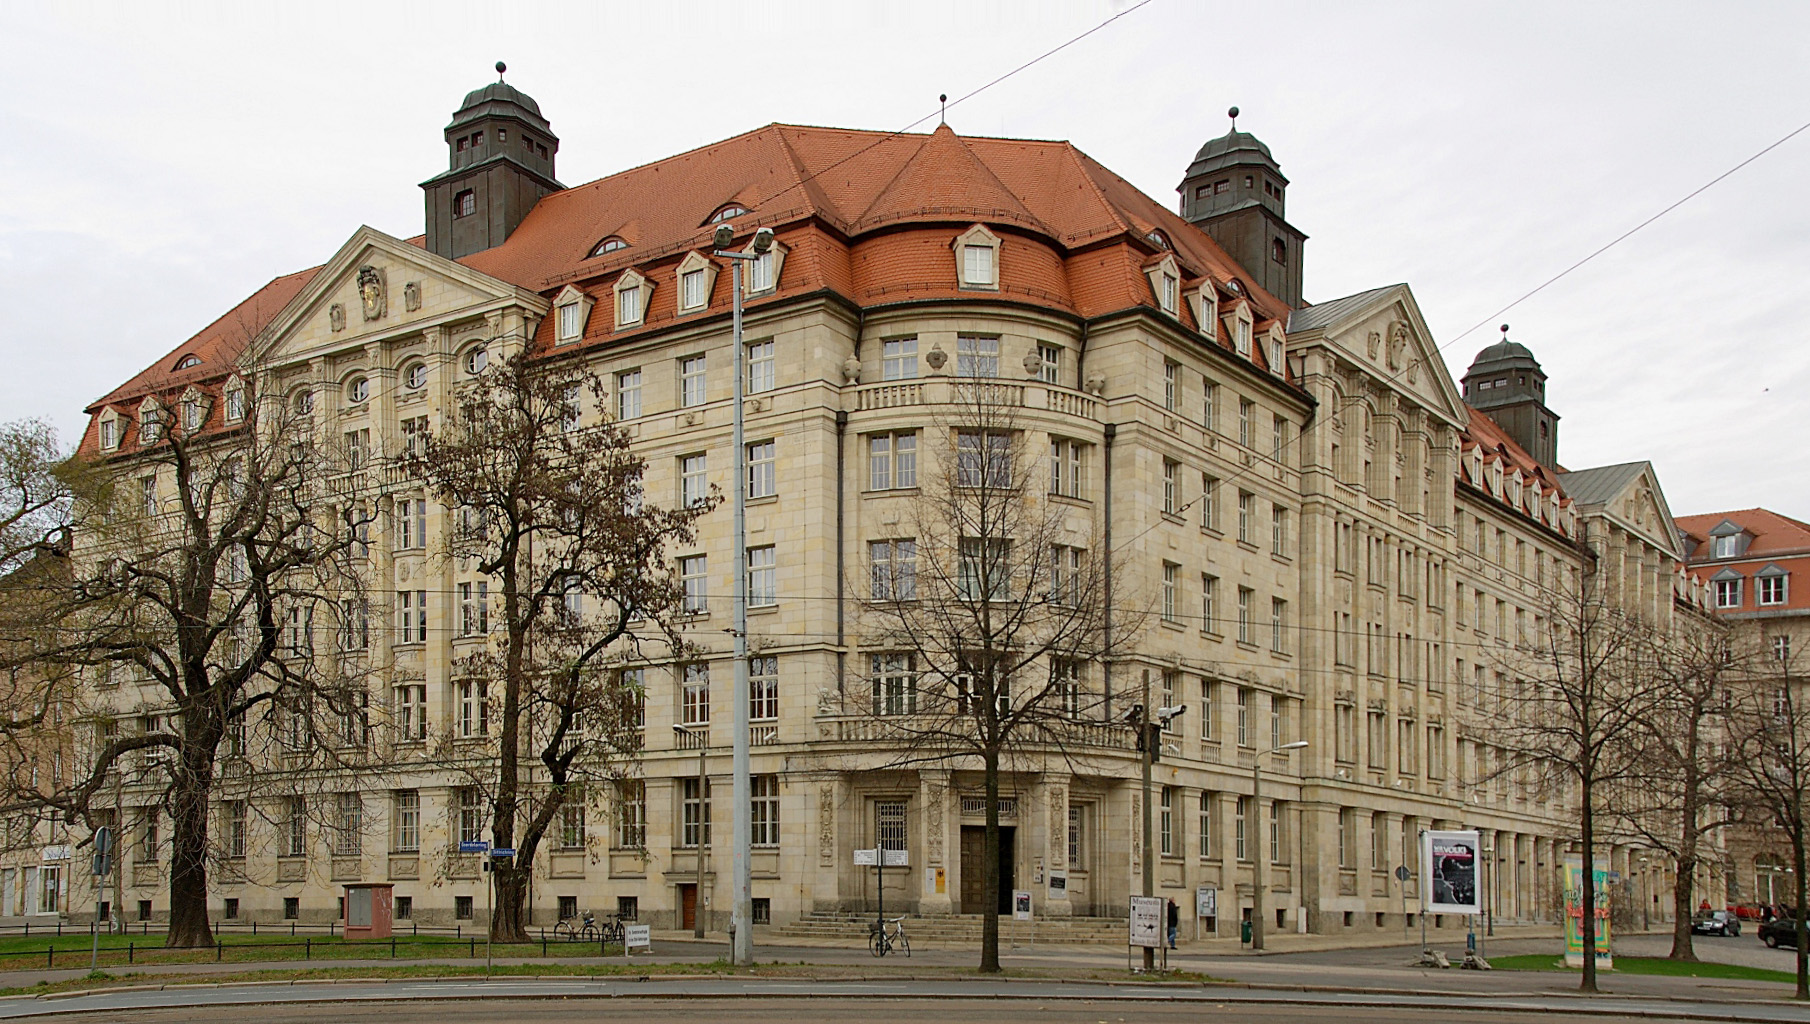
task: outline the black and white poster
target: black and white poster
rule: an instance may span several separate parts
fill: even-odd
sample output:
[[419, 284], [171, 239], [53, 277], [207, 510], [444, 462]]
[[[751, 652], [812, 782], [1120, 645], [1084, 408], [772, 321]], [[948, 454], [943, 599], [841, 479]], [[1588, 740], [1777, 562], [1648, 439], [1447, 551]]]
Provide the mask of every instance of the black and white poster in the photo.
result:
[[1425, 913], [1475, 915], [1481, 912], [1478, 873], [1480, 861], [1480, 834], [1476, 831], [1427, 831], [1422, 834], [1422, 895]]

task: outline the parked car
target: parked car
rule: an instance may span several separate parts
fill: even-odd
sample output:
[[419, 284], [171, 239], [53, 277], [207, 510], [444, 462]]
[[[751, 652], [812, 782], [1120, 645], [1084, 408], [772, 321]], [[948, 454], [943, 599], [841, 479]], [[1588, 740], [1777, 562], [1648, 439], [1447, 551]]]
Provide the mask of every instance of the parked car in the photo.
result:
[[1776, 948], [1781, 945], [1796, 948], [1796, 922], [1789, 916], [1783, 916], [1761, 924], [1758, 931], [1759, 938], [1767, 947]]
[[1727, 910], [1719, 910], [1699, 915], [1692, 923], [1691, 930], [1693, 934], [1738, 937], [1741, 933], [1741, 924], [1736, 914]]

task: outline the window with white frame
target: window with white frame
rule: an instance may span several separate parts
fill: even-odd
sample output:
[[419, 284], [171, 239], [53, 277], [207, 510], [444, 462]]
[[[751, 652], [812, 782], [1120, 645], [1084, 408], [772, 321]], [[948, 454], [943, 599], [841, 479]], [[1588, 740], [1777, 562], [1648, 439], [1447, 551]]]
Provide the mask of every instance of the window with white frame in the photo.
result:
[[1252, 332], [1252, 323], [1246, 310], [1240, 308], [1239, 313], [1234, 322], [1234, 347], [1238, 355], [1248, 358], [1251, 354]]
[[356, 856], [360, 854], [362, 845], [363, 811], [361, 795], [356, 792], [342, 792], [336, 794], [333, 851], [336, 856]]
[[703, 307], [707, 300], [707, 276], [703, 267], [686, 271], [681, 276], [681, 308], [685, 310], [695, 310]]
[[1217, 633], [1221, 631], [1215, 617], [1218, 577], [1203, 572], [1201, 576], [1201, 629], [1208, 632]]
[[392, 850], [399, 853], [417, 852], [420, 848], [421, 816], [419, 791], [414, 789], [394, 791], [392, 795], [393, 821]]
[[916, 488], [917, 484], [916, 475], [917, 436], [915, 432], [900, 432], [887, 434], [871, 435], [868, 442], [869, 452], [869, 489], [879, 490]]
[[748, 661], [749, 683], [750, 719], [754, 721], [774, 721], [779, 717], [779, 678], [777, 668], [777, 656], [752, 656]]
[[1235, 805], [1234, 825], [1235, 837], [1235, 859], [1242, 861], [1248, 859], [1247, 840], [1247, 819], [1251, 801], [1250, 797], [1241, 796], [1236, 798]]
[[700, 453], [680, 457], [680, 492], [679, 497], [681, 507], [691, 507], [701, 505], [709, 499], [709, 489], [707, 475], [707, 458], [705, 454]]
[[870, 582], [870, 598], [877, 601], [916, 600], [916, 544], [914, 539], [889, 539], [869, 542]]
[[1084, 691], [1082, 680], [1082, 662], [1072, 659], [1057, 659], [1051, 664], [1059, 712], [1067, 718], [1077, 718], [1083, 713]]
[[402, 644], [421, 643], [427, 640], [426, 590], [406, 591], [398, 591], [396, 642]]
[[285, 805], [285, 813], [282, 825], [280, 855], [286, 857], [302, 857], [307, 855], [307, 815], [305, 798], [298, 796], [287, 798]]
[[643, 411], [642, 398], [642, 370], [638, 369], [623, 371], [616, 374], [616, 415], [619, 420], [629, 420], [641, 416]]
[[566, 801], [560, 808], [557, 836], [559, 848], [565, 850], [579, 850], [585, 848], [587, 837], [585, 805], [581, 794], [567, 797]]
[[615, 287], [617, 313], [616, 322], [618, 327], [636, 326], [644, 322], [647, 297], [652, 290], [652, 283], [636, 272], [630, 271], [620, 278]]
[[119, 446], [119, 420], [110, 414], [99, 421], [99, 441], [101, 449], [111, 451]]
[[746, 498], [753, 499], [776, 496], [776, 448], [774, 440], [766, 440], [746, 444], [747, 485]]
[[1162, 856], [1174, 856], [1175, 850], [1173, 820], [1175, 797], [1175, 788], [1170, 786], [1162, 786], [1160, 792], [1159, 851]]
[[914, 656], [905, 653], [870, 654], [870, 673], [873, 713], [889, 715], [912, 714], [916, 712], [917, 683]]
[[701, 406], [707, 401], [706, 392], [706, 357], [701, 355], [682, 358], [679, 362], [680, 394], [680, 407], [690, 407]]
[[1288, 533], [1287, 524], [1288, 510], [1280, 505], [1272, 505], [1272, 555], [1287, 556]]
[[645, 848], [646, 836], [646, 802], [645, 781], [640, 779], [618, 780], [616, 784], [616, 821], [617, 825], [616, 844], [617, 849], [636, 850]]
[[1180, 365], [1173, 361], [1165, 360], [1163, 370], [1163, 408], [1172, 413], [1178, 410], [1179, 403], [1179, 389]]
[[1196, 314], [1198, 319], [1200, 332], [1209, 339], [1216, 339], [1218, 334], [1218, 316], [1217, 293], [1211, 281], [1202, 284], [1197, 294]]
[[245, 416], [245, 393], [243, 385], [230, 385], [224, 392], [225, 404], [225, 420], [229, 423], [236, 423], [242, 421]]
[[582, 294], [575, 296], [561, 296], [567, 300], [557, 306], [557, 344], [569, 344], [582, 338], [591, 304], [582, 298]]
[[1181, 466], [1179, 462], [1171, 459], [1163, 459], [1163, 497], [1162, 510], [1165, 515], [1178, 515], [1181, 504], [1180, 493], [1179, 494]]
[[748, 343], [746, 347], [746, 357], [747, 375], [746, 388], [748, 393], [756, 394], [774, 390], [776, 383], [775, 343], [769, 340]]
[[971, 289], [996, 289], [999, 285], [999, 254], [1002, 240], [984, 226], [976, 224], [954, 239], [960, 287]]
[[1011, 599], [1012, 589], [1010, 551], [1012, 541], [1000, 538], [961, 538], [958, 542], [958, 592], [964, 600], [1002, 601]]
[[707, 725], [711, 717], [711, 700], [709, 664], [704, 662], [688, 662], [680, 668], [681, 684], [681, 723], [687, 725]]
[[1162, 571], [1161, 616], [1164, 622], [1175, 622], [1178, 614], [1178, 593], [1180, 566], [1176, 563], [1164, 561]]
[[1255, 403], [1247, 399], [1241, 399], [1239, 403], [1238, 432], [1238, 443], [1247, 449], [1254, 448], [1254, 431]]
[[1237, 594], [1237, 642], [1248, 644], [1252, 642], [1252, 606], [1254, 599], [1254, 591], [1249, 588], [1239, 587]]
[[688, 777], [681, 780], [682, 831], [680, 845], [684, 848], [708, 847], [711, 843], [711, 788], [708, 778], [702, 780]]
[[1057, 346], [1039, 343], [1037, 349], [1039, 364], [1039, 379], [1045, 384], [1059, 384], [1061, 375], [1062, 349]]
[[1739, 608], [1742, 604], [1742, 578], [1720, 579], [1714, 581], [1716, 605], [1720, 609]]
[[750, 777], [750, 842], [753, 847], [777, 847], [780, 842], [780, 807], [778, 779], [776, 775], [758, 775]]
[[424, 684], [404, 684], [394, 688], [395, 723], [398, 741], [404, 742], [425, 740], [427, 733], [427, 719], [426, 688]]
[[477, 786], [457, 787], [455, 800], [457, 819], [457, 842], [482, 842], [484, 826], [484, 796]]
[[679, 561], [681, 582], [683, 590], [682, 611], [688, 614], [702, 614], [708, 612], [708, 581], [707, 556], [702, 554], [682, 557]]
[[399, 527], [398, 536], [398, 549], [421, 549], [427, 545], [427, 501], [422, 498], [403, 498], [396, 503], [396, 513]]
[[1054, 603], [1067, 607], [1078, 607], [1085, 555], [1083, 549], [1070, 545], [1055, 544], [1051, 546], [1050, 567], [1050, 598]]
[[1003, 432], [957, 431], [957, 449], [956, 484], [961, 487], [1009, 487], [1011, 480], [1011, 436]]
[[971, 378], [994, 378], [999, 376], [999, 338], [995, 336], [957, 335], [956, 376]]
[[466, 680], [457, 683], [457, 719], [459, 736], [468, 738], [488, 735], [488, 695], [487, 682], [480, 680]]
[[882, 380], [887, 381], [913, 379], [918, 376], [918, 345], [916, 337], [882, 340]]
[[1787, 601], [1787, 586], [1788, 576], [1782, 572], [1770, 573], [1763, 570], [1756, 578], [1756, 595], [1758, 606], [1773, 606], [1784, 605]]
[[763, 607], [775, 605], [777, 600], [776, 577], [776, 547], [772, 545], [747, 548], [747, 600], [750, 607]]
[[1252, 543], [1255, 496], [1248, 492], [1240, 490], [1238, 494], [1237, 501], [1237, 540], [1241, 543]]
[[1287, 602], [1279, 598], [1273, 598], [1271, 604], [1272, 608], [1271, 621], [1271, 651], [1275, 653], [1287, 653], [1288, 649], [1287, 640]]
[[1739, 534], [1729, 534], [1712, 537], [1712, 557], [1718, 559], [1735, 557], [1739, 550]]
[[487, 581], [462, 582], [457, 585], [458, 598], [460, 607], [460, 635], [469, 637], [489, 633]]
[[753, 295], [773, 291], [778, 283], [776, 270], [779, 265], [780, 254], [771, 248], [767, 252], [758, 254], [754, 260], [746, 262], [746, 294]]
[[1049, 488], [1051, 494], [1078, 499], [1086, 498], [1085, 478], [1084, 473], [1088, 445], [1076, 440], [1052, 437], [1051, 443]]
[[1162, 274], [1159, 279], [1159, 302], [1163, 311], [1172, 315], [1176, 314], [1178, 309], [1178, 294], [1179, 282], [1173, 274]]

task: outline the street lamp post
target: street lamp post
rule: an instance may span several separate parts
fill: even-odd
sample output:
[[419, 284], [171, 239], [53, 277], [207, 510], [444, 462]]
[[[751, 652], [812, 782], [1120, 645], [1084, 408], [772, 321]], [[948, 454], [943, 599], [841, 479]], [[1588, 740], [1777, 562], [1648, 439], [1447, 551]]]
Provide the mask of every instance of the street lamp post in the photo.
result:
[[[699, 723], [697, 737], [699, 761], [697, 779], [698, 798], [697, 845], [694, 878], [694, 937], [700, 939], [705, 936], [704, 877], [707, 855], [707, 774], [706, 761], [708, 730], [708, 723]], [[677, 736], [693, 734], [693, 725], [674, 723], [673, 728]]]
[[744, 427], [745, 356], [743, 338], [743, 263], [760, 259], [772, 248], [774, 234], [769, 227], [756, 231], [749, 252], [730, 251], [736, 232], [731, 224], [720, 224], [714, 232], [715, 256], [732, 260], [732, 329], [734, 354], [733, 433], [735, 475], [733, 491], [734, 599], [734, 668], [732, 758], [732, 909], [730, 926], [733, 964], [746, 967], [753, 964], [751, 874], [750, 696], [747, 659], [746, 476], [747, 472]]
[[[1158, 755], [1157, 749], [1163, 729], [1171, 719], [1185, 713], [1186, 705], [1150, 709], [1150, 671], [1146, 669], [1142, 672], [1141, 703], [1134, 705], [1121, 720], [1134, 724], [1137, 729], [1141, 751], [1142, 896], [1155, 896], [1154, 850], [1152, 832], [1152, 766]], [[1155, 949], [1146, 946], [1143, 951], [1143, 966], [1146, 971], [1155, 969]]]
[[1264, 950], [1264, 887], [1263, 866], [1269, 854], [1263, 833], [1266, 821], [1261, 800], [1261, 769], [1264, 758], [1275, 753], [1308, 747], [1308, 741], [1302, 740], [1265, 750], [1253, 759], [1252, 772], [1252, 818], [1256, 819], [1257, 843], [1252, 857], [1253, 871], [1252, 951]]

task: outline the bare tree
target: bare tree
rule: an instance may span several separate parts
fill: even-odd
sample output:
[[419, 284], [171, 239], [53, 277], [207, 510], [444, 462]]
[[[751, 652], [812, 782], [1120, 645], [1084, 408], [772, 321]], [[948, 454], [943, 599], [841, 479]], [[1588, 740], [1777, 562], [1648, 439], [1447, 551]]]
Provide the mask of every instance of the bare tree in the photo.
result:
[[1728, 660], [1725, 631], [1710, 622], [1683, 622], [1667, 634], [1651, 633], [1643, 657], [1653, 684], [1650, 714], [1636, 723], [1629, 737], [1632, 746], [1629, 777], [1605, 790], [1605, 807], [1620, 828], [1641, 837], [1648, 845], [1671, 856], [1676, 868], [1671, 902], [1674, 916], [1671, 959], [1695, 961], [1691, 929], [1697, 871], [1703, 865], [1702, 843], [1736, 820], [1729, 793], [1730, 773], [1735, 768], [1727, 738], [1728, 710], [1736, 667]]
[[1104, 627], [1107, 574], [1093, 533], [1068, 529], [1076, 510], [1050, 497], [1064, 490], [1063, 476], [1078, 471], [1066, 452], [1047, 457], [1018, 421], [1015, 385], [976, 380], [950, 384], [955, 414], [935, 427], [908, 516], [912, 539], [874, 542], [861, 598], [861, 638], [870, 648], [871, 692], [864, 710], [897, 746], [893, 764], [936, 762], [979, 765], [986, 800], [982, 898], [981, 971], [999, 972], [999, 796], [1002, 764], [1015, 752], [1061, 755], [1094, 702], [1084, 693], [1083, 669], [1109, 654]]
[[[462, 607], [461, 632], [490, 634], [488, 645], [461, 660], [456, 669], [491, 722], [454, 739], [471, 776], [490, 799], [492, 841], [517, 853], [494, 868], [497, 900], [490, 928], [498, 941], [521, 941], [526, 937], [524, 911], [533, 858], [564, 807], [581, 798], [584, 780], [611, 777], [638, 748], [640, 693], [626, 691], [620, 674], [607, 671], [605, 654], [648, 638], [671, 650], [683, 649], [674, 620], [683, 612], [683, 587], [666, 559], [669, 546], [693, 543], [695, 522], [717, 502], [712, 495], [687, 508], [661, 508], [643, 501], [643, 460], [631, 451], [630, 437], [604, 415], [604, 392], [597, 377], [568, 363], [533, 361], [524, 353], [501, 362], [461, 393], [452, 416], [409, 464], [456, 517], [450, 552], [473, 572], [471, 604]], [[584, 426], [581, 409], [588, 400], [604, 422]]]
[[1545, 629], [1504, 652], [1497, 676], [1501, 682], [1494, 730], [1504, 755], [1495, 774], [1529, 774], [1547, 790], [1575, 797], [1582, 858], [1581, 927], [1584, 952], [1581, 991], [1597, 992], [1595, 952], [1597, 896], [1593, 869], [1606, 789], [1630, 777], [1638, 766], [1635, 739], [1657, 707], [1659, 690], [1646, 657], [1651, 626], [1617, 606], [1593, 562], [1550, 587]]
[[53, 429], [41, 421], [29, 420], [0, 424], [0, 578], [14, 573], [36, 554], [66, 548], [75, 495], [86, 477], [81, 463], [68, 460], [60, 448]]
[[[350, 558], [369, 519], [351, 494], [352, 476], [315, 442], [311, 400], [283, 409], [246, 393], [225, 398], [244, 416], [223, 427], [196, 401], [146, 414], [132, 458], [104, 468], [116, 485], [80, 514], [83, 520], [66, 615], [59, 624], [71, 640], [46, 653], [42, 663], [83, 669], [79, 701], [125, 683], [133, 688], [84, 705], [94, 728], [90, 760], [53, 794], [14, 793], [14, 806], [35, 806], [93, 823], [101, 817], [101, 794], [126, 788], [171, 825], [169, 946], [211, 945], [207, 898], [210, 847], [209, 811], [222, 755], [254, 716], [281, 723], [304, 751], [317, 712], [351, 713], [354, 698], [341, 673], [323, 671], [316, 659], [343, 613], [361, 606], [361, 583]], [[122, 710], [138, 712], [138, 728], [122, 736], [115, 717]]]
[[1810, 816], [1806, 812], [1806, 800], [1810, 798], [1810, 705], [1787, 647], [1742, 659], [1731, 654], [1731, 661], [1743, 661], [1754, 669], [1747, 684], [1736, 689], [1731, 705], [1729, 728], [1737, 798], [1747, 801], [1756, 825], [1781, 828], [1790, 844], [1795, 891], [1792, 913], [1795, 929], [1796, 999], [1810, 999], [1810, 931], [1806, 924], [1806, 854], [1810, 839]]

